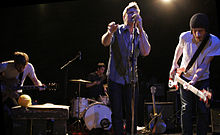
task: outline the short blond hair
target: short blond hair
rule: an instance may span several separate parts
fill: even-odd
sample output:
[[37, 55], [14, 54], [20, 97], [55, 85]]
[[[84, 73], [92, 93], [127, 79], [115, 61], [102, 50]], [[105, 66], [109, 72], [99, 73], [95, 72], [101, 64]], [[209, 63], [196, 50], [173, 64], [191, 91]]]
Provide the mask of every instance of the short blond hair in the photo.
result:
[[125, 18], [125, 14], [126, 14], [128, 9], [133, 8], [137, 9], [139, 15], [140, 13], [140, 9], [136, 2], [130, 2], [127, 7], [126, 6], [123, 12], [123, 21], [125, 21], [124, 18]]

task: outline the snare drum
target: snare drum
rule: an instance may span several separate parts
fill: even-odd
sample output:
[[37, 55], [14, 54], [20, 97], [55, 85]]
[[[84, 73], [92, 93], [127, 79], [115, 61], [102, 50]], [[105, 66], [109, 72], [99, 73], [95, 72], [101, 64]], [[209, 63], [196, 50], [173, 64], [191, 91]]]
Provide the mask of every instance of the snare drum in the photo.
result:
[[[78, 110], [79, 109], [80, 114], [79, 112], [79, 118], [82, 118], [83, 117], [83, 113], [89, 105], [88, 100], [86, 98], [82, 97], [79, 98], [78, 96], [77, 98], [73, 100], [72, 115], [74, 117], [78, 117]], [[78, 108], [78, 104], [79, 104], [79, 108]]]
[[92, 130], [94, 128], [101, 128], [105, 130], [109, 130], [111, 128], [112, 124], [111, 119], [111, 115], [112, 113], [110, 108], [102, 103], [94, 103], [90, 105], [89, 106], [86, 110], [84, 116], [84, 120], [86, 127], [90, 130]]

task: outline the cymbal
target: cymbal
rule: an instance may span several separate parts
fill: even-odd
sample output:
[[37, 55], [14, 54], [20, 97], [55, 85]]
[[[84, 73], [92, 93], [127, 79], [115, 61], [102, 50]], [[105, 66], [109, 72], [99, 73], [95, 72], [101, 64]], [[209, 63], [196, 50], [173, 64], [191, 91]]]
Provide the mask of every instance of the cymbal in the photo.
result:
[[77, 82], [90, 83], [92, 82], [90, 81], [79, 79], [72, 79], [68, 81]]

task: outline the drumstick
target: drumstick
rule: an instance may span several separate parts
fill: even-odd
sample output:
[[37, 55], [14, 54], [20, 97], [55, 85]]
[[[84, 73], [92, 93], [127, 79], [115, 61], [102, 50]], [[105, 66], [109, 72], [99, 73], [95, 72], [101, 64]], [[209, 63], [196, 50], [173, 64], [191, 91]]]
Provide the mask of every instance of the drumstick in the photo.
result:
[[89, 101], [96, 102], [96, 100], [88, 98], [86, 99]]
[[105, 90], [105, 93], [108, 98], [109, 96]]
[[100, 98], [103, 102], [103, 99], [101, 95], [99, 95]]

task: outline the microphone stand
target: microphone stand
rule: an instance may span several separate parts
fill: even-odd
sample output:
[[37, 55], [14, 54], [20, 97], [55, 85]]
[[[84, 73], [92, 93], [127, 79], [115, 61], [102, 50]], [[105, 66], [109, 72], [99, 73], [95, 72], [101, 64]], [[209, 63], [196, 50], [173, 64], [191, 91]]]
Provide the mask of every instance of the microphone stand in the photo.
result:
[[68, 65], [74, 61], [81, 56], [80, 55], [79, 53], [77, 56], [76, 56], [61, 67], [60, 70], [64, 70], [65, 68], [64, 81], [64, 100], [66, 101], [63, 101], [67, 104], [68, 103], [67, 98], [67, 93], [68, 79]]
[[135, 49], [135, 43], [134, 45], [135, 39], [134, 41], [135, 37], [135, 21], [133, 25], [132, 41], [132, 46], [131, 55], [132, 53], [131, 62], [131, 67], [132, 77], [131, 81], [132, 93], [132, 99], [131, 103], [132, 107], [131, 105], [132, 115], [132, 124], [131, 131], [131, 135], [134, 135], [134, 113], [135, 109], [134, 111], [135, 101], [135, 65], [134, 61], [135, 59], [135, 55], [134, 57], [135, 53], [134, 51]]

